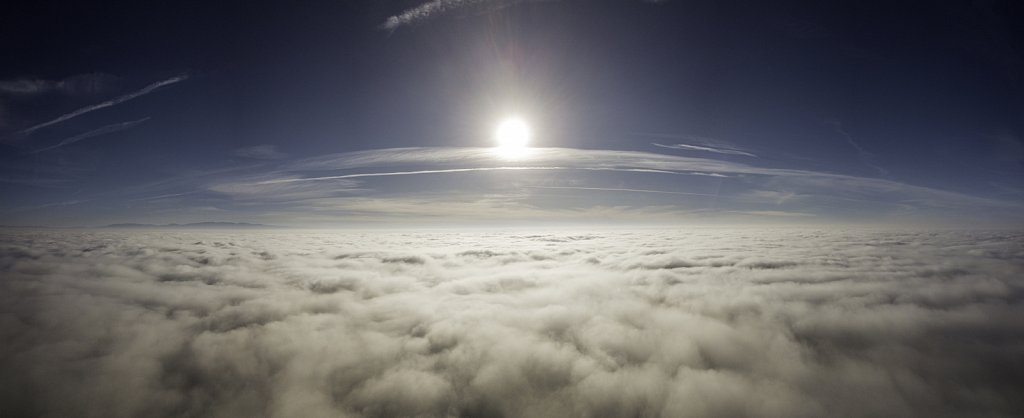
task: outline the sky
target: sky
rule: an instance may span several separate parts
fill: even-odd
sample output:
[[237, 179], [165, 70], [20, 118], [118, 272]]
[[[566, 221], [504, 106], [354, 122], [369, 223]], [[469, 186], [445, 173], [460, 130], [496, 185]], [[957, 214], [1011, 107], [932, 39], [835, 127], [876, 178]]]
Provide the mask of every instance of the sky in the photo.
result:
[[[0, 20], [0, 41], [5, 57], [0, 68], [0, 221], [4, 225], [91, 226], [119, 223], [251, 222], [284, 226], [566, 224], [913, 224], [1018, 226], [1024, 219], [1024, 86], [1023, 7], [1015, 1], [833, 2], [510, 0], [216, 2], [180, 1], [129, 3], [34, 2], [7, 6]], [[495, 129], [510, 116], [529, 125], [531, 147], [511, 155], [495, 148]]]

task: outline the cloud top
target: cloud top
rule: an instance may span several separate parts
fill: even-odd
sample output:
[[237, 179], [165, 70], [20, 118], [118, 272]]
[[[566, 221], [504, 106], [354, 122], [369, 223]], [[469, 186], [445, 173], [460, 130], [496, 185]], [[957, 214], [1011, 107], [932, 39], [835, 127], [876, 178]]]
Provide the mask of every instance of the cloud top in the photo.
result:
[[0, 408], [13, 416], [607, 416], [851, 416], [1017, 416], [1024, 410], [1020, 343], [1024, 336], [1024, 250], [1020, 233], [697, 228], [685, 230], [556, 231], [431, 233], [201, 232], [8, 232], [0, 237], [0, 336]]

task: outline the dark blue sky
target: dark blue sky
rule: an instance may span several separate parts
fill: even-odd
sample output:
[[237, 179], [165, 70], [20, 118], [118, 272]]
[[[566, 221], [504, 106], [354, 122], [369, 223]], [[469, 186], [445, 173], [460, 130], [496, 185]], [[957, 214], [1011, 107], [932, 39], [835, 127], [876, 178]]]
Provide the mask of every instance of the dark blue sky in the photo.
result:
[[[93, 225], [121, 222], [247, 221], [289, 225], [548, 222], [763, 223], [975, 223], [1020, 225], [1024, 192], [1024, 50], [1019, 1], [946, 2], [560, 1], [444, 0], [432, 1], [329, 1], [251, 2], [37, 3], [11, 6], [1, 19], [0, 40], [5, 57], [0, 72], [0, 210], [7, 225]], [[502, 119], [513, 114], [527, 121], [533, 133], [531, 154], [512, 160], [494, 156], [492, 132]]]

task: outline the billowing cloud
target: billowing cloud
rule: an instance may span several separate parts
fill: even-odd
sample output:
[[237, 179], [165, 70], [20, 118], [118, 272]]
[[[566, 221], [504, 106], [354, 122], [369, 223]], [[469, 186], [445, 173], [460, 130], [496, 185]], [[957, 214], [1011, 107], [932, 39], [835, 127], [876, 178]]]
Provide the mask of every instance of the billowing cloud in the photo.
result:
[[694, 228], [670, 231], [658, 230], [421, 233], [217, 232], [5, 232], [0, 241], [0, 407], [7, 416], [523, 416], [708, 416], [810, 417], [827, 416], [1018, 416], [1022, 410], [1024, 335], [1024, 235], [1006, 232]]

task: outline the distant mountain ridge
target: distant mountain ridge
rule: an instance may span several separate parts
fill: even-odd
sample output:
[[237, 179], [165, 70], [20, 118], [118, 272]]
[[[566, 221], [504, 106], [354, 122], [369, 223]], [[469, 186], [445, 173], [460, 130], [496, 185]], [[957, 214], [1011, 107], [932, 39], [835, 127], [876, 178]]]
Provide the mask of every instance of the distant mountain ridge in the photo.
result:
[[136, 228], [140, 229], [151, 228], [170, 228], [193, 229], [256, 229], [279, 228], [285, 228], [280, 226], [240, 222], [200, 222], [194, 223], [179, 224], [175, 223], [169, 224], [154, 224], [132, 223], [120, 223], [104, 226], [104, 228]]

